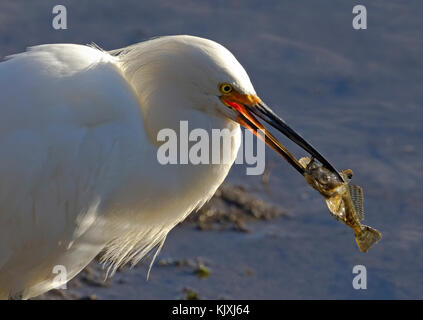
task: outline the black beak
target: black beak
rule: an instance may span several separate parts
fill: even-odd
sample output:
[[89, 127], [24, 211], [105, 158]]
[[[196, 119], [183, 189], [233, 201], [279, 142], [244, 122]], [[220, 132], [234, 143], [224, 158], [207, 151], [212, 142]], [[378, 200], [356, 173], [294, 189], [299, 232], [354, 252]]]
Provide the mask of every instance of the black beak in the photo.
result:
[[[263, 102], [261, 102], [252, 106], [244, 105], [247, 110], [269, 124], [307, 152], [315, 159], [316, 159], [326, 168], [337, 176], [340, 181], [344, 181], [337, 170], [332, 165], [311, 145], [292, 129]], [[272, 136], [269, 134], [273, 139], [272, 143], [277, 144], [277, 152], [281, 154], [297, 171], [304, 175], [304, 168], [296, 161], [295, 157]]]

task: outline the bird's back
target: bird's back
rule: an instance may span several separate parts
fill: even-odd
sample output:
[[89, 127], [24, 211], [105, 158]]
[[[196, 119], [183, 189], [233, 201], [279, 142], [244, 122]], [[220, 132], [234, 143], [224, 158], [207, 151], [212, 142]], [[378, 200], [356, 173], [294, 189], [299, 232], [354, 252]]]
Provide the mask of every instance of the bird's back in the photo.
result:
[[52, 286], [43, 279], [55, 276], [49, 261], [62, 261], [57, 258], [63, 251], [72, 252], [72, 247], [86, 236], [92, 238], [84, 240], [84, 254], [78, 253], [80, 261], [68, 262], [68, 278], [72, 276], [97, 254], [97, 250], [104, 244], [104, 239], [95, 239], [87, 232], [98, 219], [98, 207], [105, 196], [115, 186], [107, 181], [117, 181], [112, 172], [117, 171], [121, 158], [131, 156], [122, 145], [122, 140], [129, 144], [138, 134], [142, 135], [139, 106], [131, 88], [121, 75], [111, 56], [98, 50], [83, 45], [41, 45], [0, 63], [0, 166], [0, 296], [31, 296]]

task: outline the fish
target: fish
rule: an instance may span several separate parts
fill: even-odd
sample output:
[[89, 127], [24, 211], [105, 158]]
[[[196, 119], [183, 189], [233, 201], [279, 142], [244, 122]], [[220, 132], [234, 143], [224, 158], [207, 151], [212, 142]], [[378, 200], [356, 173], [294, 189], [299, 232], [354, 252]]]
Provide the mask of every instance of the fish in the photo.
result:
[[350, 168], [339, 172], [340, 175], [344, 181], [342, 181], [333, 173], [324, 167], [308, 157], [302, 157], [298, 162], [304, 167], [304, 177], [307, 183], [321, 194], [324, 198], [328, 208], [333, 217], [350, 227], [354, 232], [356, 242], [361, 252], [367, 252], [374, 244], [380, 240], [382, 236], [379, 231], [371, 227], [360, 223], [364, 218], [364, 208], [363, 203], [364, 199], [363, 190], [360, 186], [348, 184], [352, 180], [353, 172]]

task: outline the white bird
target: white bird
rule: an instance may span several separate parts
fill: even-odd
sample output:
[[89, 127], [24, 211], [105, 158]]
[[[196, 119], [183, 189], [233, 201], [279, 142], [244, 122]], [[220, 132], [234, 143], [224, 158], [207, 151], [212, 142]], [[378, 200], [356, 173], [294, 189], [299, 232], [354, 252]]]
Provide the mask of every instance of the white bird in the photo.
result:
[[[52, 44], [33, 47], [26, 52], [11, 56], [0, 64], [0, 298], [31, 298], [62, 284], [78, 274], [94, 257], [103, 251], [103, 259], [111, 264], [112, 272], [119, 266], [128, 262], [135, 263], [155, 248], [159, 251], [169, 231], [192, 211], [201, 207], [214, 193], [225, 178], [237, 153], [241, 138], [239, 123], [252, 130], [262, 127], [254, 114], [282, 132], [330, 169], [335, 170], [323, 157], [270, 110], [257, 95], [245, 70], [228, 50], [213, 41], [191, 36], [169, 36], [155, 39], [110, 52], [93, 47], [73, 44]], [[211, 133], [212, 128], [237, 130], [229, 164], [192, 165], [161, 165], [157, 160], [157, 134], [161, 128], [170, 128], [178, 132], [180, 120], [188, 120], [191, 128], [202, 128]], [[284, 157], [301, 173], [303, 169], [282, 145], [266, 130], [266, 142]], [[65, 267], [67, 279], [57, 280], [57, 266]]]

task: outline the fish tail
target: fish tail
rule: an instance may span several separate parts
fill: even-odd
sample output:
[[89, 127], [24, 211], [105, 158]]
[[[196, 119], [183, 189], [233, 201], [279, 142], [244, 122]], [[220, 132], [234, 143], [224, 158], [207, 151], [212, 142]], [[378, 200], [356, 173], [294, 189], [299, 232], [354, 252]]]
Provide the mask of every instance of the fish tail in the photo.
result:
[[363, 225], [361, 226], [361, 230], [362, 231], [357, 234], [356, 233], [355, 239], [359, 248], [361, 252], [367, 252], [371, 246], [381, 239], [381, 233], [377, 230], [368, 226]]

